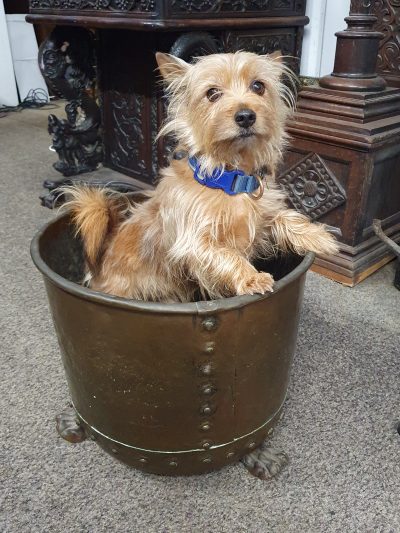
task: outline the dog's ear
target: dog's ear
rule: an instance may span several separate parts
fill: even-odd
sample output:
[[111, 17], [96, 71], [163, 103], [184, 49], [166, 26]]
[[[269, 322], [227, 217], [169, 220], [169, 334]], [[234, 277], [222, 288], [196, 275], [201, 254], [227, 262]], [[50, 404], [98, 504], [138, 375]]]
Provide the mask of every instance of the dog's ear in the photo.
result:
[[281, 78], [285, 69], [285, 65], [283, 60], [283, 56], [281, 50], [277, 50], [270, 54], [267, 54], [263, 57], [266, 59], [269, 66], [270, 75], [277, 80]]
[[160, 72], [165, 81], [171, 82], [178, 78], [182, 77], [187, 71], [191, 66], [183, 60], [172, 55], [158, 52], [156, 54], [156, 59], [158, 66]]
[[282, 53], [281, 50], [277, 50], [267, 56], [268, 57], [273, 60], [277, 62], [282, 63], [283, 59]]

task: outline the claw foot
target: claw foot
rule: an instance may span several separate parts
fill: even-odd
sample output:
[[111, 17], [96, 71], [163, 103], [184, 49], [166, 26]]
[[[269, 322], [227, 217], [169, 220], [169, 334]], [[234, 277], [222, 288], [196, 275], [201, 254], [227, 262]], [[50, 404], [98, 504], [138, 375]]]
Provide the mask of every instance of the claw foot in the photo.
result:
[[86, 439], [86, 434], [77, 417], [77, 415], [73, 407], [67, 406], [61, 413], [56, 416], [56, 425], [57, 431], [61, 437], [71, 443], [80, 443]]
[[244, 457], [241, 461], [251, 474], [262, 480], [268, 480], [277, 475], [288, 462], [288, 456], [282, 451], [269, 446], [265, 441], [260, 447]]

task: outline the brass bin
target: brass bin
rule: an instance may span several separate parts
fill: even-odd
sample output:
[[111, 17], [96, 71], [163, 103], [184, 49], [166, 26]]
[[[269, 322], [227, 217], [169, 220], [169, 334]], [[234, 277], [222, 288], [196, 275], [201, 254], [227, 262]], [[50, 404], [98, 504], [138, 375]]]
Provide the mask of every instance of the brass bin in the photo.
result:
[[128, 300], [96, 292], [78, 284], [83, 276], [83, 258], [80, 240], [74, 237], [69, 218], [65, 215], [47, 224], [33, 239], [31, 249], [33, 261], [43, 275], [74, 409], [84, 431], [108, 452], [125, 463], [147, 472], [168, 475], [188, 475], [209, 472], [236, 461], [263, 441], [278, 421], [284, 404], [296, 342], [300, 309], [306, 272], [314, 260], [313, 254], [302, 257], [290, 254], [256, 266], [272, 273], [277, 281], [273, 293], [183, 304], [169, 304]]

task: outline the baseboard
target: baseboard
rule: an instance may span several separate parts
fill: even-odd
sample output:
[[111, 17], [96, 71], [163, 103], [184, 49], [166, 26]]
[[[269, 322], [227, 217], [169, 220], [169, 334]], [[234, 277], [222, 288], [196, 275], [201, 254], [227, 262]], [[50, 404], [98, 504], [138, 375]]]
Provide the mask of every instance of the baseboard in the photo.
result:
[[[389, 262], [395, 258], [394, 254], [388, 249], [386, 245], [375, 236], [372, 237], [360, 244], [354, 247], [342, 245], [339, 254], [332, 256], [318, 256], [310, 269], [324, 276], [348, 286], [352, 287], [359, 283]], [[400, 224], [396, 224], [390, 228], [386, 229], [385, 233], [396, 242], [400, 242]]]

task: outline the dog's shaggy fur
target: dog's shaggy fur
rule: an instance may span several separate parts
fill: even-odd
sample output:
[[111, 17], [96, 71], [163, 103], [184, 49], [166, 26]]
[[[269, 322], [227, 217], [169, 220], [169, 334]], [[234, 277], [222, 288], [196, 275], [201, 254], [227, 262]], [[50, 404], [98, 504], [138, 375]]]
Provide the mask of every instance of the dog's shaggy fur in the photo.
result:
[[[217, 298], [235, 295], [262, 293], [273, 290], [273, 279], [270, 274], [257, 271], [250, 261], [257, 256], [269, 256], [279, 250], [304, 254], [310, 250], [322, 255], [337, 252], [335, 240], [322, 225], [312, 224], [305, 216], [286, 206], [284, 192], [274, 183], [275, 170], [286, 142], [285, 122], [289, 112], [288, 91], [281, 81], [284, 66], [278, 56], [259, 56], [245, 51], [232, 54], [219, 54], [203, 57], [191, 65], [169, 55], [158, 53], [156, 58], [170, 98], [167, 121], [160, 134], [173, 133], [179, 141], [179, 148], [198, 158], [204, 171], [210, 172], [217, 167], [239, 168], [250, 174], [258, 174], [263, 167], [268, 169], [265, 192], [259, 200], [246, 193], [231, 196], [220, 190], [211, 189], [195, 181], [187, 159], [171, 161], [170, 166], [162, 170], [160, 183], [143, 203], [132, 206], [121, 196], [104, 191], [82, 187], [70, 188], [72, 199], [67, 205], [83, 241], [90, 275], [90, 286], [95, 290], [134, 299], [160, 301], [191, 301], [199, 289], [203, 297]], [[245, 108], [257, 113], [254, 124], [245, 129], [234, 120], [235, 114]]]

